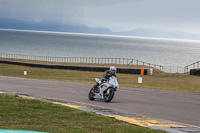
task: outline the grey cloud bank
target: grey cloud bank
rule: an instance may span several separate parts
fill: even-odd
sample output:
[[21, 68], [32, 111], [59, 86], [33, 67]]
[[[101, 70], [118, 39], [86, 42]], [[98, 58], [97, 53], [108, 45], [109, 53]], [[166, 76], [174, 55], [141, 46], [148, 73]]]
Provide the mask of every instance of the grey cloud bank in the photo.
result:
[[[200, 38], [198, 34], [187, 34], [183, 32], [195, 33], [200, 33], [200, 7], [199, 9], [200, 1], [198, 0], [136, 0], [0, 0], [0, 28], [36, 30], [58, 31], [62, 31], [84, 33], [107, 34], [134, 35], [141, 36], [158, 37], [157, 33], [163, 34], [163, 36], [167, 37], [191, 39], [195, 39]], [[166, 35], [167, 31], [172, 35]], [[97, 28], [99, 27], [107, 27], [105, 28]], [[127, 32], [121, 32], [123, 31], [129, 31]], [[176, 32], [181, 30], [182, 32]], [[162, 29], [164, 30], [157, 30]]]

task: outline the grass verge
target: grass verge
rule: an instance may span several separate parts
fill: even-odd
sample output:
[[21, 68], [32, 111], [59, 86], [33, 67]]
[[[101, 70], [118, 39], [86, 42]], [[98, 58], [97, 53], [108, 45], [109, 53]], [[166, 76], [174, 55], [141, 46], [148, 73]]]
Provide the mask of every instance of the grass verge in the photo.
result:
[[[200, 93], [200, 77], [187, 74], [169, 74], [161, 72], [155, 69], [154, 68], [154, 72], [152, 76], [148, 75], [140, 76], [142, 75], [122, 74], [117, 74], [118, 79], [120, 86], [129, 87], [147, 88], [152, 89], [166, 90], [179, 91], [196, 93]], [[0, 66], [0, 75], [3, 76], [7, 76], [25, 78], [35, 79], [50, 80], [60, 81], [86, 83], [93, 84], [95, 83], [94, 79], [95, 77], [99, 78], [101, 77], [103, 73], [101, 72], [76, 71], [72, 70], [51, 69], [39, 68], [30, 67], [14, 65], [5, 64], [1, 63]], [[137, 83], [138, 77], [142, 77], [143, 78], [143, 82], [144, 83], [140, 84]], [[117, 67], [129, 67], [131, 66], [125, 65], [117, 65]], [[27, 61], [26, 62], [39, 63], [43, 63], [45, 62], [31, 61]], [[28, 75], [26, 76], [22, 75], [24, 71], [28, 71]], [[65, 65], [75, 65], [73, 64], [66, 64], [65, 62]], [[140, 66], [133, 66], [136, 67], [142, 67]], [[18, 60], [12, 60], [15, 61], [20, 61]], [[78, 64], [76, 65], [80, 65], [82, 64]], [[87, 64], [83, 64], [81, 65], [85, 65]], [[23, 62], [25, 61], [20, 60]]]
[[131, 125], [127, 123], [121, 122], [111, 118], [109, 118], [89, 112], [79, 110], [51, 103], [43, 102], [35, 100], [24, 99], [17, 96], [12, 96], [8, 95], [0, 94], [0, 120], [1, 118], [0, 125], [0, 129], [28, 130], [33, 131], [39, 131], [53, 133], [65, 133], [69, 132], [70, 133], [75, 132], [88, 133], [93, 132], [97, 133], [101, 132], [114, 133], [123, 133], [127, 132], [144, 133], [164, 133], [164, 131], [155, 130], [151, 130], [146, 128], [138, 127]]

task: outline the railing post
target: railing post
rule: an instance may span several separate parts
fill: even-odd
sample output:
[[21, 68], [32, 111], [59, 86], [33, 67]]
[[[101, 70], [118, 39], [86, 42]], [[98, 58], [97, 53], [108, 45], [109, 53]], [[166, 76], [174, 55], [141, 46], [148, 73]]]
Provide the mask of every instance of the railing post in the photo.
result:
[[83, 57], [83, 63], [85, 63], [85, 57]]

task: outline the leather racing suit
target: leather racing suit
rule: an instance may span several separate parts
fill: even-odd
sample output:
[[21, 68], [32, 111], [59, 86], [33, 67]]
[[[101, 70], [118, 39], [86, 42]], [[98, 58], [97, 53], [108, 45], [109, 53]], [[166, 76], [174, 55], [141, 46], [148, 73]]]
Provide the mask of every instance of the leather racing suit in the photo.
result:
[[114, 73], [110, 70], [106, 70], [102, 76], [102, 78], [98, 81], [100, 82], [98, 82], [94, 85], [94, 89], [95, 88], [105, 81], [108, 81], [110, 77], [115, 76], [116, 78], [116, 74]]

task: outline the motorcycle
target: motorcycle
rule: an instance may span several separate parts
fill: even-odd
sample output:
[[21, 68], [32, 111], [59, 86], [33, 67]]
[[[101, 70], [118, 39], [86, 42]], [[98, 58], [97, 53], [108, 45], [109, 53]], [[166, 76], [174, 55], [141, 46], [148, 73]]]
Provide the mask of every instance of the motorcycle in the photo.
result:
[[[115, 92], [119, 87], [119, 85], [116, 77], [112, 76], [113, 77], [110, 77], [108, 81], [105, 81], [97, 87], [95, 89], [94, 87], [92, 88], [91, 89], [89, 92], [88, 98], [91, 100], [100, 99], [104, 100], [105, 102], [109, 102], [113, 99]], [[100, 80], [101, 79], [95, 78], [96, 82], [98, 83]]]

